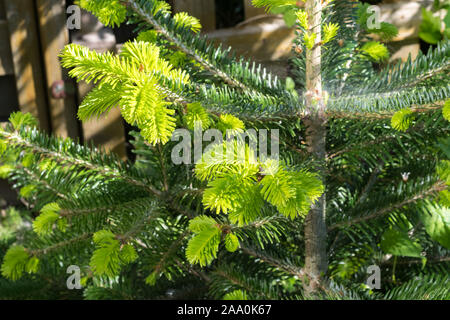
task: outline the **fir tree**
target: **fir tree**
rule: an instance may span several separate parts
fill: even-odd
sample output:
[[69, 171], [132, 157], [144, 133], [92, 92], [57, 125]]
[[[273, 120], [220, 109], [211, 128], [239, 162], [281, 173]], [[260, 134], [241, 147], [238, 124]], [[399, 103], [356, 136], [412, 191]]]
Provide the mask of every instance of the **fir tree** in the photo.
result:
[[[65, 276], [68, 265], [80, 266], [85, 299], [189, 298], [242, 299], [450, 299], [448, 276], [450, 240], [449, 181], [449, 89], [450, 47], [447, 38], [434, 49], [402, 64], [387, 64], [388, 51], [383, 43], [397, 34], [396, 27], [382, 22], [379, 28], [368, 27], [368, 6], [350, 0], [334, 1], [306, 0], [304, 8], [295, 0], [253, 0], [254, 5], [285, 14], [287, 22], [294, 16], [297, 37], [293, 46], [292, 77], [282, 81], [254, 63], [234, 55], [231, 50], [213, 46], [200, 33], [200, 21], [183, 13], [172, 15], [166, 2], [154, 0], [79, 0], [79, 4], [111, 27], [127, 22], [139, 25], [139, 38], [126, 43], [119, 54], [99, 53], [71, 43], [61, 53], [62, 62], [74, 78], [97, 84], [79, 108], [79, 119], [87, 120], [119, 107], [125, 121], [137, 128], [133, 138], [137, 160], [133, 164], [96, 148], [42, 133], [31, 115], [15, 113], [0, 131], [1, 175], [9, 178], [38, 215], [30, 229], [6, 251], [1, 270], [7, 280], [0, 282], [0, 294], [25, 277], [31, 287], [44, 276], [58, 279]], [[172, 163], [171, 154], [178, 142], [171, 139], [175, 128], [187, 128], [193, 133], [210, 127], [239, 134], [246, 129], [279, 129], [280, 161], [253, 156], [256, 150], [245, 140], [226, 141], [205, 151], [200, 162], [190, 165]], [[366, 284], [369, 266], [381, 267], [381, 290], [371, 290]], [[230, 149], [234, 157], [216, 157]]]

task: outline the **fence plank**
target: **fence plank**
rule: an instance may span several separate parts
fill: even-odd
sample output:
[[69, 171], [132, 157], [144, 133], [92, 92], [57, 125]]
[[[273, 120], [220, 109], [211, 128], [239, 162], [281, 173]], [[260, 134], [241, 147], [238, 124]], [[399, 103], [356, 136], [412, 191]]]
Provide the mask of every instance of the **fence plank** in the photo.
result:
[[34, 9], [34, 1], [28, 0], [6, 0], [5, 7], [7, 18], [10, 37], [10, 42], [18, 92], [18, 97], [20, 108], [23, 112], [29, 112], [38, 118], [41, 128], [48, 131], [50, 127], [45, 95], [46, 97], [45, 89], [43, 85], [44, 81], [41, 65], [41, 58], [39, 52], [39, 48], [36, 19]]
[[9, 42], [9, 35], [7, 21], [5, 20], [0, 20], [0, 72], [0, 76], [10, 75], [14, 75], [14, 70], [11, 53], [11, 50]]
[[284, 60], [290, 57], [292, 50], [292, 42], [295, 37], [295, 29], [286, 27], [283, 18], [275, 16], [268, 16], [263, 19], [234, 28], [218, 30], [208, 33], [208, 38], [212, 40], [217, 44], [221, 44], [225, 47], [231, 46], [238, 55], [242, 55], [250, 59], [261, 62], [266, 61]]
[[76, 138], [80, 136], [80, 127], [76, 115], [77, 108], [74, 94], [67, 94], [66, 98], [58, 99], [53, 96], [51, 92], [51, 88], [54, 83], [60, 81], [65, 81], [71, 83], [66, 71], [62, 69], [58, 56], [65, 45], [69, 43], [69, 36], [66, 24], [65, 1], [57, 0], [37, 0], [37, 6], [42, 54], [45, 66], [47, 84], [47, 93], [50, 111], [49, 109], [52, 128], [52, 132], [59, 136]]
[[201, 29], [204, 31], [208, 31], [215, 30], [216, 28], [215, 0], [173, 0], [173, 4], [174, 12], [186, 12], [200, 20], [203, 28]]

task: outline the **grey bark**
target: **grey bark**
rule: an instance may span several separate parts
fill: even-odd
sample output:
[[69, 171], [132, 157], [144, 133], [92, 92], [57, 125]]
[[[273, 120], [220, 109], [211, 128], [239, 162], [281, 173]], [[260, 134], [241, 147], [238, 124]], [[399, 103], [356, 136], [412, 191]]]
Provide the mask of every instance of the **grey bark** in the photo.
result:
[[[322, 4], [320, 0], [306, 0], [306, 11], [308, 14], [309, 32], [316, 33], [315, 45], [311, 50], [307, 50], [306, 55], [307, 59], [306, 68], [306, 86], [307, 92], [305, 93], [307, 114], [304, 123], [307, 127], [306, 134], [306, 142], [308, 146], [308, 150], [318, 163], [318, 168], [324, 178], [325, 174], [326, 138], [326, 122], [325, 107], [323, 99], [321, 72], [321, 28]], [[325, 219], [326, 215], [326, 198], [325, 193], [316, 203], [312, 205], [311, 209], [305, 220], [305, 270], [308, 280], [304, 282], [304, 287], [306, 295], [313, 295], [322, 284], [324, 276], [327, 270], [327, 262], [326, 241], [327, 235]]]

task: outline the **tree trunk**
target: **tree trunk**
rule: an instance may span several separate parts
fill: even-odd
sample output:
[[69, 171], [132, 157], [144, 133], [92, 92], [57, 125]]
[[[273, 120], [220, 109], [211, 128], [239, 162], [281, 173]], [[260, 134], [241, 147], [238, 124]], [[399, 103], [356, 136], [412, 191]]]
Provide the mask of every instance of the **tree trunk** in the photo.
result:
[[[306, 53], [307, 57], [306, 68], [306, 103], [307, 115], [304, 122], [307, 128], [306, 133], [306, 141], [308, 149], [319, 165], [319, 170], [322, 176], [325, 177], [326, 134], [326, 124], [325, 107], [323, 99], [321, 76], [321, 27], [322, 7], [321, 0], [306, 0], [306, 11], [308, 15], [309, 32], [316, 34], [315, 42], [316, 44], [312, 49], [308, 49]], [[305, 220], [305, 271], [309, 281], [304, 283], [304, 287], [306, 295], [313, 295], [321, 285], [323, 277], [327, 270], [326, 235], [326, 226], [325, 222], [326, 212], [326, 198], [325, 194], [312, 206], [308, 215]]]

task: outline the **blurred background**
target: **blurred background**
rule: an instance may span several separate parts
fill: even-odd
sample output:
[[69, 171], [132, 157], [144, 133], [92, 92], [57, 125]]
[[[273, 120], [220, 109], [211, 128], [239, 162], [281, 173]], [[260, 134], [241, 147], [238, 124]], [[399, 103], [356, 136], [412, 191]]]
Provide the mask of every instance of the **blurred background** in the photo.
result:
[[[77, 107], [91, 87], [85, 83], [75, 83], [60, 66], [58, 54], [67, 43], [78, 43], [101, 52], [110, 51], [116, 53], [121, 44], [134, 37], [134, 26], [126, 25], [113, 29], [104, 27], [95, 17], [82, 10], [81, 30], [71, 30], [67, 29], [68, 6], [73, 5], [73, 1], [55, 0], [0, 0], [0, 121], [6, 121], [10, 113], [19, 110], [32, 113], [39, 119], [41, 129], [57, 135], [90, 142], [116, 153], [125, 159], [134, 157], [127, 144], [129, 129], [122, 120], [118, 109], [111, 111], [107, 116], [85, 123], [78, 121], [76, 115]], [[276, 74], [285, 77], [288, 73], [288, 61], [291, 54], [291, 42], [294, 36], [294, 29], [287, 27], [281, 15], [266, 14], [263, 9], [256, 9], [251, 4], [251, 0], [169, 0], [174, 12], [186, 12], [200, 19], [203, 26], [202, 32], [212, 40], [234, 48], [238, 53], [261, 63]], [[393, 62], [406, 60], [409, 54], [414, 58], [421, 50], [425, 52], [433, 45], [433, 39], [424, 35], [423, 30], [438, 38], [441, 25], [449, 24], [449, 17], [442, 9], [443, 1], [433, 0], [412, 1], [386, 0], [382, 1], [365, 1], [379, 6], [381, 10], [381, 21], [389, 22], [399, 27], [399, 35], [388, 44]], [[17, 197], [5, 181], [0, 181], [0, 209], [17, 201]], [[430, 17], [423, 17], [422, 7], [430, 12]]]

